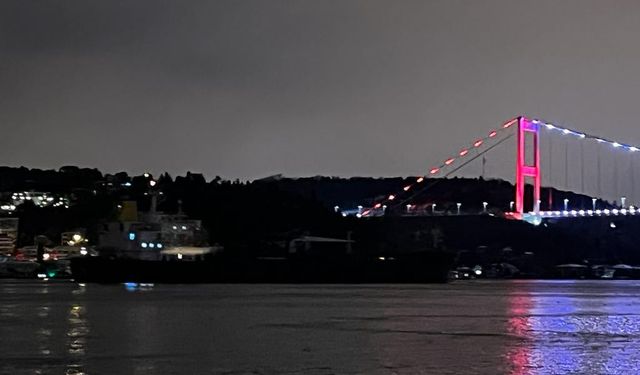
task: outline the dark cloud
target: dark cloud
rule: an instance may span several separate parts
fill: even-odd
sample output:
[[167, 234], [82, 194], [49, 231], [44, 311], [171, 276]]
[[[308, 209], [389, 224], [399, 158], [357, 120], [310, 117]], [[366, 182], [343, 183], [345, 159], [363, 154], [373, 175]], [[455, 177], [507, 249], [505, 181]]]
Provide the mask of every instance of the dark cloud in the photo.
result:
[[[0, 5], [0, 122], [4, 134], [0, 157], [4, 164], [54, 168], [67, 163], [94, 166], [109, 171], [121, 170], [181, 173], [190, 169], [227, 177], [254, 178], [282, 172], [288, 175], [417, 175], [510, 116], [523, 113], [555, 120], [589, 131], [640, 144], [635, 117], [640, 76], [635, 73], [640, 62], [640, 50], [635, 48], [640, 30], [640, 5], [632, 1], [603, 2], [599, 1], [371, 1], [4, 1]], [[512, 160], [498, 157], [488, 163], [492, 175], [510, 176]]]

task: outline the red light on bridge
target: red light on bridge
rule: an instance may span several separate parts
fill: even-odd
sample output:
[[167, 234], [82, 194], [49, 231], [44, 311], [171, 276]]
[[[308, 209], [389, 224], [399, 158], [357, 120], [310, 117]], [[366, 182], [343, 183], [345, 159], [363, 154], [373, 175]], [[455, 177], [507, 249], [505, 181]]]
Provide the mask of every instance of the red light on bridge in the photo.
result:
[[513, 125], [518, 122], [518, 118], [515, 118], [505, 123], [503, 126], [504, 129], [511, 127]]
[[476, 147], [476, 148], [481, 146], [484, 142], [483, 140], [477, 140], [474, 144], [473, 143], [474, 147]]
[[388, 200], [394, 200], [395, 199], [395, 195], [391, 194], [390, 196], [389, 194]]
[[469, 150], [468, 149], [464, 149], [460, 151], [459, 156], [463, 157], [467, 155], [469, 152]]
[[440, 170], [440, 168], [433, 168], [432, 170], [431, 168], [430, 174], [437, 174]]
[[419, 183], [423, 182], [424, 180], [424, 178], [423, 177], [419, 177], [416, 182]]
[[381, 203], [377, 203], [374, 207], [376, 209], [380, 208], [382, 205]]
[[453, 163], [455, 160], [455, 158], [449, 158], [451, 159], [447, 159], [445, 162], [445, 165], [449, 165]]
[[491, 131], [489, 134], [489, 137], [492, 138], [496, 136], [498, 134], [497, 131], [493, 130], [495, 131]]
[[403, 189], [405, 192], [409, 190], [410, 190], [411, 186], [409, 184], [407, 187], [406, 185]]

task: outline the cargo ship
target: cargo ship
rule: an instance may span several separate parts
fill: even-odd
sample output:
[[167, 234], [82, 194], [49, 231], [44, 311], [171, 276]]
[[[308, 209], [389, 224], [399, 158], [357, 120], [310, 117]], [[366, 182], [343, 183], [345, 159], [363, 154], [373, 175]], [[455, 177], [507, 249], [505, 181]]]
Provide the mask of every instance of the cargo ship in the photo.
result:
[[[74, 279], [79, 282], [115, 283], [126, 282], [149, 283], [442, 283], [447, 282], [448, 274], [454, 260], [452, 254], [439, 251], [430, 251], [387, 256], [371, 257], [347, 254], [339, 255], [321, 256], [305, 253], [294, 253], [284, 257], [242, 257], [224, 254], [204, 254], [198, 259], [188, 259], [180, 253], [176, 253], [181, 259], [176, 258], [157, 260], [150, 260], [123, 258], [112, 258], [100, 256], [76, 258], [71, 260], [71, 270]], [[336, 239], [322, 239], [324, 246], [328, 243], [336, 243]]]
[[[252, 251], [236, 251], [207, 243], [208, 238], [199, 220], [190, 219], [178, 209], [178, 214], [167, 214], [157, 211], [154, 195], [149, 212], [139, 213], [135, 202], [123, 202], [120, 221], [104, 225], [100, 238], [99, 255], [72, 258], [70, 267], [73, 279], [79, 282], [115, 283], [122, 282], [157, 283], [411, 283], [446, 282], [455, 257], [449, 252], [429, 249], [424, 242], [418, 246], [403, 246], [407, 251], [391, 250], [384, 248], [369, 252], [382, 241], [374, 238], [372, 243], [358, 243], [351, 239], [351, 232], [344, 238], [338, 238], [301, 235], [279, 241], [276, 251], [267, 251], [257, 248]], [[377, 227], [372, 232], [381, 232]]]

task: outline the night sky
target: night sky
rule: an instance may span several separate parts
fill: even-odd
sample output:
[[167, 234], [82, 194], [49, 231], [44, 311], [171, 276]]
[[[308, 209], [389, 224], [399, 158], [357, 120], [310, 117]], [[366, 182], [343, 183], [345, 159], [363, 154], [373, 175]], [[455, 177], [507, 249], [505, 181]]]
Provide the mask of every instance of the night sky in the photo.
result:
[[[95, 167], [107, 172], [119, 171], [182, 174], [189, 170], [226, 178], [254, 179], [278, 173], [293, 176], [400, 176], [420, 174], [509, 118], [522, 113], [633, 144], [640, 144], [638, 117], [640, 106], [640, 1], [372, 1], [242, 1], [46, 1], [0, 1], [0, 161], [1, 165], [52, 168], [68, 165]], [[499, 158], [488, 166], [494, 175], [512, 175], [513, 160]]]

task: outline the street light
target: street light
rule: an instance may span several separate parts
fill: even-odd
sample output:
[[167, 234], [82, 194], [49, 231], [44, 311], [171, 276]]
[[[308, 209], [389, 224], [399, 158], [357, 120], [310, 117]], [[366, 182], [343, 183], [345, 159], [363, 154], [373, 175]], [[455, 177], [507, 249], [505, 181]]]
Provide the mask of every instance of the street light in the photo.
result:
[[511, 201], [509, 204], [510, 210], [512, 213], [514, 209], [515, 202]]
[[564, 202], [564, 211], [568, 211], [568, 209], [569, 199], [566, 199], [565, 197]]
[[436, 214], [435, 213], [436, 204], [434, 202], [432, 205], [432, 215]]
[[540, 212], [541, 204], [542, 201], [541, 200], [537, 200], [536, 204], [536, 208], [535, 211], [537, 215]]
[[458, 203], [456, 204], [457, 208], [457, 215], [460, 215], [461, 211], [461, 208], [462, 204], [460, 203]]
[[482, 203], [483, 207], [483, 212], [486, 213], [487, 211], [488, 202], [484, 202]]
[[592, 198], [592, 207], [593, 211], [596, 211], [596, 208], [597, 198]]
[[626, 199], [628, 198], [624, 197], [621, 197], [622, 208], [626, 208]]
[[406, 206], [407, 212], [410, 212], [412, 207], [412, 206], [411, 204], [407, 204]]

